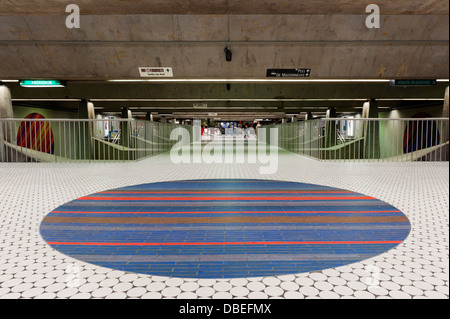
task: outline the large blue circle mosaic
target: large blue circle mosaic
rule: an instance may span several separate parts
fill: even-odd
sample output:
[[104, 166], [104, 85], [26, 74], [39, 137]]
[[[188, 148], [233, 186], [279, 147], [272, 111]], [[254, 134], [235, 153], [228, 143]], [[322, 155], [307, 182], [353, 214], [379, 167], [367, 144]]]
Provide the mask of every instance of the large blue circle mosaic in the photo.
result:
[[401, 243], [410, 233], [410, 223], [406, 216], [396, 208], [375, 198], [350, 191], [317, 185], [282, 181], [231, 179], [216, 179], [161, 182], [125, 187], [82, 197], [61, 206], [48, 214], [41, 223], [40, 232], [45, 241], [58, 251], [79, 260], [105, 267], [131, 272], [172, 277], [197, 278], [225, 278], [270, 276], [314, 271], [346, 265], [366, 259], [387, 251]]

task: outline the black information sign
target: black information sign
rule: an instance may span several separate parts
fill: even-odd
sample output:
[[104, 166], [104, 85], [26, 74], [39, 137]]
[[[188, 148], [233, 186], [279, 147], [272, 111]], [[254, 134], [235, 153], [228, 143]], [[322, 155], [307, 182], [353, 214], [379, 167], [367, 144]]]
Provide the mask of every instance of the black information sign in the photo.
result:
[[437, 80], [427, 79], [402, 79], [400, 80], [391, 80], [391, 85], [394, 86], [430, 86], [435, 85], [437, 84]]
[[310, 77], [311, 69], [299, 68], [301, 69], [267, 69], [267, 77]]

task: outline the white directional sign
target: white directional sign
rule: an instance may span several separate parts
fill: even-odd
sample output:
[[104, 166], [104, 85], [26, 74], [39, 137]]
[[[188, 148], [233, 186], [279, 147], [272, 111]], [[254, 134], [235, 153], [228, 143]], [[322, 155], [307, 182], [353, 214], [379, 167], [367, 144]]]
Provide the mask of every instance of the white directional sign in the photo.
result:
[[296, 69], [267, 69], [266, 77], [310, 77], [311, 72], [311, 68], [300, 68]]
[[207, 108], [207, 104], [205, 103], [193, 103], [193, 108], [198, 108], [205, 109]]
[[172, 67], [139, 67], [140, 76], [143, 77], [173, 77], [173, 72]]

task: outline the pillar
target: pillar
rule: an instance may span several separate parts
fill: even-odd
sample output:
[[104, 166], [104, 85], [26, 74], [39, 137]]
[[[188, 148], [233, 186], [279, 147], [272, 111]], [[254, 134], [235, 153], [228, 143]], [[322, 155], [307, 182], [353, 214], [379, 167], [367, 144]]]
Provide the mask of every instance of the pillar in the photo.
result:
[[86, 100], [82, 100], [79, 104], [78, 109], [78, 115], [79, 119], [95, 119], [94, 103], [93, 105], [93, 103]]
[[[380, 154], [379, 125], [378, 121], [369, 121], [363, 121], [362, 133], [364, 137], [364, 158], [369, 159], [378, 159]], [[369, 119], [378, 119], [378, 105], [375, 100], [371, 100], [364, 103], [363, 107], [362, 118]]]
[[[0, 122], [0, 162], [5, 161], [7, 157], [6, 154], [7, 148], [6, 150], [5, 141], [11, 143], [15, 144], [15, 127], [10, 125], [15, 125], [12, 123]], [[0, 84], [0, 120], [7, 118], [13, 118], [13, 113], [11, 95], [9, 88]]]
[[[131, 121], [122, 121], [121, 124], [121, 145], [125, 147], [132, 147], [132, 128]], [[122, 109], [121, 118], [131, 120], [132, 116], [131, 112], [127, 107], [123, 107]]]
[[[76, 125], [75, 130], [79, 137], [78, 142], [79, 140], [80, 144], [78, 148], [82, 152], [76, 156], [80, 159], [94, 159], [94, 143], [93, 139], [95, 135], [95, 130], [97, 129], [97, 125], [93, 122], [81, 122], [79, 127]], [[95, 120], [95, 115], [94, 104], [86, 100], [82, 100], [78, 106], [78, 118], [82, 119]], [[64, 143], [64, 147], [70, 147], [71, 143], [62, 142], [63, 132], [60, 132], [60, 143]], [[68, 135], [65, 136], [70, 136], [70, 134]]]
[[444, 103], [442, 117], [447, 118], [449, 118], [449, 88], [448, 85], [445, 91], [444, 99]]
[[[326, 124], [325, 131], [325, 148], [328, 148], [336, 145], [337, 141], [336, 130], [336, 121], [334, 120], [328, 120], [324, 123]], [[326, 114], [326, 118], [329, 119], [335, 119], [336, 117], [336, 112], [335, 108], [332, 107], [327, 110]]]
[[13, 118], [13, 114], [12, 103], [11, 94], [9, 88], [3, 85], [0, 85], [0, 118]]
[[201, 163], [202, 161], [202, 156], [201, 152], [202, 148], [201, 143], [201, 131], [202, 121], [199, 119], [193, 119], [192, 138], [192, 146], [193, 144], [192, 153], [192, 162], [195, 163]]
[[[303, 133], [301, 130], [302, 126], [299, 126], [300, 131], [299, 132], [299, 136], [301, 136], [302, 154], [306, 155], [311, 156], [311, 150], [313, 147], [312, 143], [313, 129], [313, 124], [308, 122], [314, 119], [311, 112], [307, 112], [305, 115], [305, 121]], [[308, 150], [305, 154], [305, 147]], [[314, 147], [319, 148], [315, 144]]]
[[[151, 112], [147, 112], [146, 114], [145, 133], [145, 140], [153, 142], [154, 135], [153, 132], [156, 129], [153, 124], [148, 122], [153, 122], [153, 115]], [[145, 143], [145, 147], [147, 148], [147, 143]]]

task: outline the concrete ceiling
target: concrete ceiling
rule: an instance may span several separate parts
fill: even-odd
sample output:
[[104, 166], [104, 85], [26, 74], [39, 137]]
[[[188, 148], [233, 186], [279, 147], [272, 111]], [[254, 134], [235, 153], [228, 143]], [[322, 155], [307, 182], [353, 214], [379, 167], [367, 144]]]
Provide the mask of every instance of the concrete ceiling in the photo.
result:
[[[48, 0], [44, 1], [26, 0], [9, 0], [1, 2], [0, 15], [60, 15], [69, 3], [79, 5], [83, 14], [96, 15], [129, 14], [287, 14], [334, 14], [338, 13], [353, 14], [361, 14], [366, 6], [374, 1], [354, 0], [338, 0], [334, 1], [324, 0], [230, 0], [109, 0]], [[378, 0], [377, 4], [382, 7], [385, 14], [448, 14], [449, 6], [448, 0], [406, 0], [402, 1]]]
[[[105, 80], [118, 79], [140, 79], [138, 67], [168, 66], [173, 68], [174, 79], [265, 79], [267, 68], [311, 68], [311, 79], [375, 79], [420, 78], [449, 79], [449, 1], [433, 0], [376, 1], [381, 13], [381, 28], [369, 30], [364, 23], [368, 15], [365, 10], [370, 1], [352, 0], [327, 1], [283, 0], [127, 0], [82, 0], [69, 2], [79, 5], [81, 12], [81, 24], [79, 29], [69, 29], [65, 26], [67, 1], [49, 0], [45, 1], [9, 0], [1, 2], [0, 11], [0, 54], [1, 60], [0, 79], [60, 79], [69, 81], [68, 88], [55, 90], [26, 90], [10, 83], [13, 99], [17, 100], [54, 98], [97, 99], [96, 106], [109, 110], [117, 110], [124, 106], [153, 108], [159, 112], [174, 106], [183, 111], [200, 111], [192, 108], [195, 99], [211, 105], [211, 111], [234, 112], [275, 112], [305, 111], [319, 107], [337, 106], [343, 112], [363, 103], [354, 99], [379, 98], [442, 98], [446, 83], [433, 87], [403, 89], [377, 83], [349, 84], [344, 85], [316, 83], [276, 84], [233, 83], [230, 90], [226, 90], [226, 83], [110, 83]], [[225, 62], [224, 49], [228, 44], [233, 54], [232, 62]], [[303, 101], [311, 97], [322, 101]], [[395, 107], [406, 103], [398, 99]], [[328, 99], [348, 99], [332, 102]]]
[[[449, 46], [449, 15], [443, 15], [389, 15], [383, 16], [381, 29], [368, 29], [365, 25], [364, 11], [359, 15], [156, 15], [82, 16], [80, 29], [69, 29], [65, 27], [65, 16], [0, 16], [0, 55], [4, 63], [0, 71], [0, 78], [38, 78], [89, 79], [96, 80], [126, 78], [140, 78], [138, 67], [172, 66], [175, 78], [264, 78], [268, 68], [311, 68], [311, 78], [397, 78], [420, 77], [448, 78]], [[233, 54], [232, 62], [225, 62], [224, 49], [228, 44]]]

